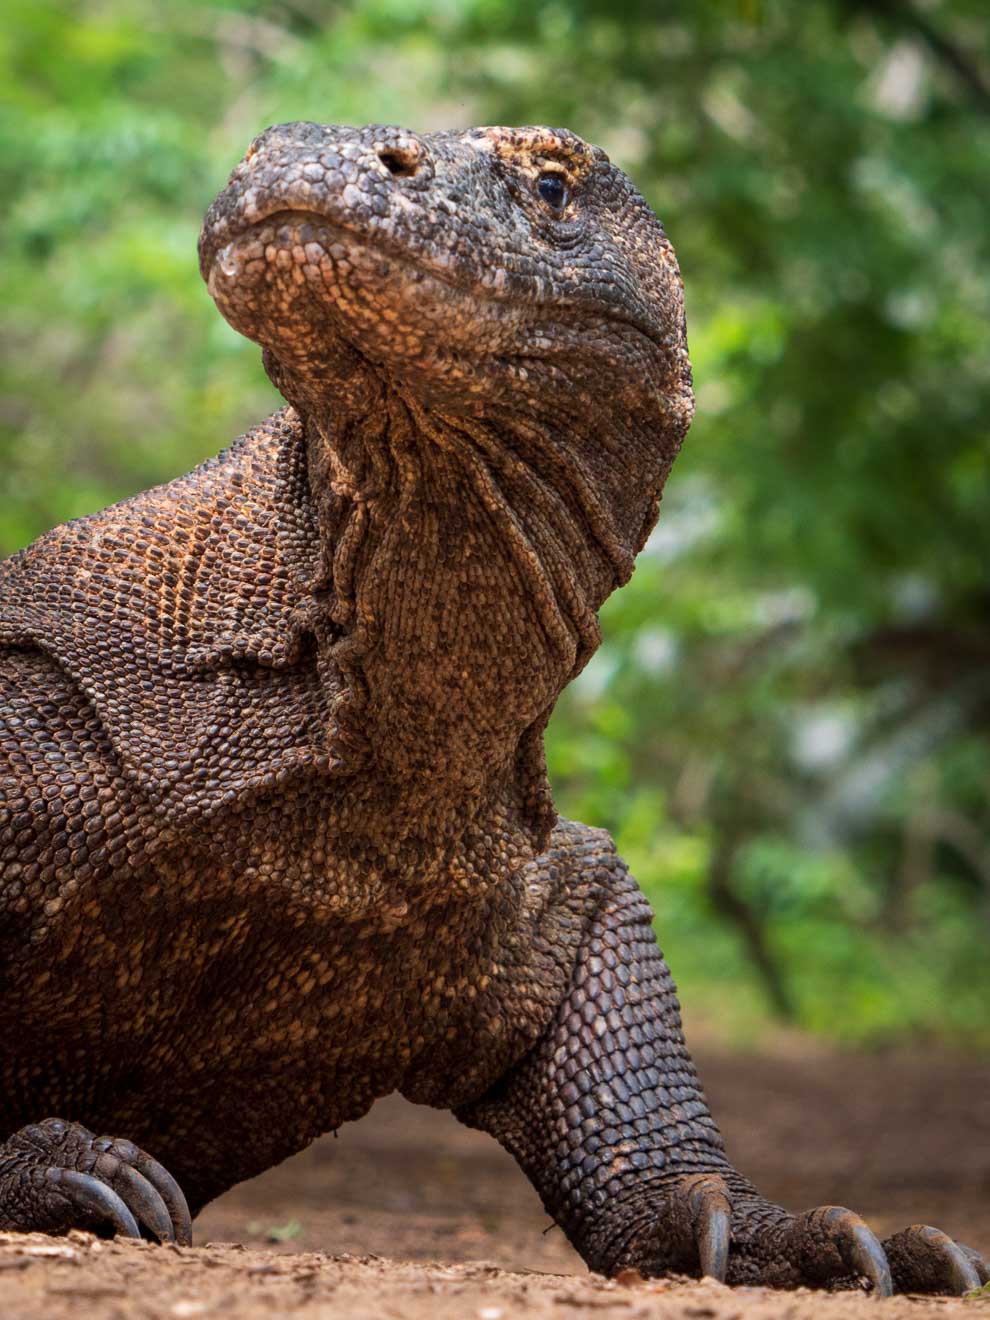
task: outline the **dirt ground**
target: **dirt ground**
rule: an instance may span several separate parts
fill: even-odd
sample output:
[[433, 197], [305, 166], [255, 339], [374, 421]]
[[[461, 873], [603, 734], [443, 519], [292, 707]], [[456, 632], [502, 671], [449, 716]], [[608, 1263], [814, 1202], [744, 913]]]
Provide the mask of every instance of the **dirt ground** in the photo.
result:
[[[0, 1234], [0, 1318], [7, 1320], [59, 1320], [63, 1317], [126, 1320], [184, 1317], [298, 1317], [302, 1320], [503, 1320], [544, 1318], [777, 1320], [955, 1317], [990, 1317], [990, 1297], [964, 1301], [902, 1298], [880, 1303], [859, 1294], [783, 1293], [675, 1281], [609, 1282], [589, 1275], [557, 1229], [552, 1230], [535, 1194], [513, 1163], [489, 1138], [462, 1128], [448, 1115], [411, 1106], [395, 1098], [380, 1103], [369, 1117], [213, 1203], [196, 1222], [197, 1247], [191, 1249], [99, 1241], [81, 1233], [62, 1239]], [[828, 1202], [848, 1204], [864, 1214], [881, 1235], [918, 1220], [931, 1222], [983, 1251], [990, 1251], [990, 1064], [924, 1054], [843, 1058], [799, 1042], [765, 1057], [699, 1050], [701, 1074], [735, 1160], [769, 1196], [795, 1209]]]

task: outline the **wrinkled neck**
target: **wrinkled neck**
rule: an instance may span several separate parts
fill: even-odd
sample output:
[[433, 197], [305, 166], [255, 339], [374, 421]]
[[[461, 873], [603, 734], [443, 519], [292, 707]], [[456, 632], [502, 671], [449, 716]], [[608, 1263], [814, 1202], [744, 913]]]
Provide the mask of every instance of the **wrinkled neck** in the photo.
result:
[[624, 570], [611, 561], [625, 554], [611, 536], [588, 479], [559, 440], [538, 427], [448, 416], [383, 393], [379, 407], [364, 416], [306, 422], [310, 489], [316, 507], [322, 559], [320, 574], [334, 624], [332, 659], [346, 680], [346, 693], [335, 713], [343, 743], [361, 747], [379, 774], [414, 801], [441, 796], [456, 807], [496, 796], [542, 834], [553, 820], [542, 750], [542, 732], [560, 690], [583, 665], [599, 642], [596, 608]]

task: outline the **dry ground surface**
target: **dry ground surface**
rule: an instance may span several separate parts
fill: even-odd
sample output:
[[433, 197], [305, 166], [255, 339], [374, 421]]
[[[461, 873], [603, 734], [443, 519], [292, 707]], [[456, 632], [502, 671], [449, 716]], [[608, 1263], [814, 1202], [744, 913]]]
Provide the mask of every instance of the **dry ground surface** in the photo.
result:
[[[84, 1233], [61, 1239], [0, 1234], [0, 1316], [2, 1320], [133, 1319], [137, 1317], [297, 1317], [301, 1320], [496, 1320], [591, 1317], [595, 1320], [767, 1320], [771, 1317], [879, 1320], [990, 1318], [990, 1300], [902, 1299], [878, 1302], [859, 1294], [781, 1293], [675, 1281], [610, 1282], [589, 1275], [557, 1229], [551, 1232], [537, 1197], [512, 1162], [489, 1138], [462, 1128], [449, 1116], [389, 1099], [368, 1117], [210, 1205], [196, 1223], [197, 1248], [99, 1242]], [[990, 1064], [923, 1053], [865, 1057], [837, 1056], [801, 1043], [758, 1057], [699, 1050], [703, 1078], [736, 1162], [771, 1196], [794, 1209], [828, 1201], [849, 1204], [867, 1216], [880, 1235], [920, 1219], [933, 1222], [970, 1244], [990, 1252]]]

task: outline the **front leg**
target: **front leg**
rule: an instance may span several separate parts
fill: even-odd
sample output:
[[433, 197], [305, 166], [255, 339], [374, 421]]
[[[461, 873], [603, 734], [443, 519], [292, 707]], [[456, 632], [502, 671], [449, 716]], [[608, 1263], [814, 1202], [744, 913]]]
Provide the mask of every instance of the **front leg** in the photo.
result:
[[[492, 1133], [516, 1158], [538, 1190], [545, 1205], [591, 1269], [610, 1275], [630, 1266], [650, 1276], [678, 1272], [780, 1287], [850, 1285], [864, 1276], [878, 1294], [900, 1291], [965, 1292], [990, 1278], [986, 1260], [936, 1230], [917, 1225], [881, 1244], [858, 1216], [841, 1207], [822, 1207], [797, 1217], [767, 1201], [729, 1163], [684, 1042], [674, 985], [653, 933], [649, 905], [613, 851], [598, 857], [601, 896], [579, 952], [569, 991], [538, 1044], [483, 1098], [456, 1111], [462, 1121]], [[588, 893], [589, 876], [575, 877], [573, 892]]]

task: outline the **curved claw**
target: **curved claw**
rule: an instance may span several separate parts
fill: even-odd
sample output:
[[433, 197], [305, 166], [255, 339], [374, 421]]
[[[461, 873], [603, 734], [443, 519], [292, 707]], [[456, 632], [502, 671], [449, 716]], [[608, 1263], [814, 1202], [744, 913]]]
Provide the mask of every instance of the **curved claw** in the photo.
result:
[[175, 1241], [180, 1245], [187, 1246], [192, 1245], [192, 1219], [185, 1196], [176, 1180], [160, 1163], [139, 1149], [134, 1165], [158, 1193], [168, 1210], [174, 1232]]
[[687, 1180], [679, 1192], [687, 1201], [694, 1240], [697, 1249], [701, 1275], [725, 1282], [731, 1237], [731, 1222], [732, 1206], [724, 1180], [719, 1175], [700, 1175]]
[[890, 1257], [899, 1287], [902, 1291], [929, 1292], [949, 1291], [955, 1295], [961, 1295], [979, 1288], [981, 1284], [981, 1273], [988, 1274], [985, 1262], [971, 1248], [964, 1248], [942, 1231], [930, 1226], [915, 1224], [890, 1238], [883, 1244]]
[[91, 1175], [65, 1169], [51, 1168], [46, 1171], [46, 1178], [55, 1184], [76, 1206], [102, 1221], [110, 1222], [123, 1237], [140, 1238], [139, 1228], [131, 1212], [118, 1194], [104, 1183]]
[[849, 1263], [854, 1267], [857, 1273], [872, 1281], [874, 1295], [888, 1297], [893, 1294], [893, 1283], [890, 1268], [884, 1251], [879, 1241], [863, 1221], [851, 1228], [850, 1237]]
[[698, 1238], [699, 1257], [702, 1276], [712, 1277], [720, 1282], [725, 1282], [729, 1258], [731, 1213], [728, 1208], [715, 1208], [710, 1211], [703, 1231]]
[[121, 1162], [114, 1177], [115, 1190], [120, 1194], [136, 1219], [154, 1234], [160, 1243], [175, 1241], [171, 1219], [164, 1201], [152, 1184], [136, 1169], [125, 1163]]
[[980, 1277], [974, 1265], [970, 1262], [957, 1244], [949, 1238], [942, 1249], [950, 1259], [950, 1285], [957, 1296], [979, 1289], [981, 1285]]
[[957, 1242], [955, 1244], [973, 1266], [979, 1278], [981, 1286], [990, 1283], [990, 1258], [986, 1258], [979, 1252], [963, 1243]]
[[192, 1220], [186, 1199], [178, 1183], [162, 1165], [134, 1143], [123, 1139], [101, 1138], [99, 1143], [101, 1148], [115, 1155], [142, 1176], [165, 1207], [170, 1223], [171, 1232], [164, 1235], [151, 1223], [145, 1222], [161, 1241], [174, 1241], [180, 1245], [189, 1246], [192, 1242]]

